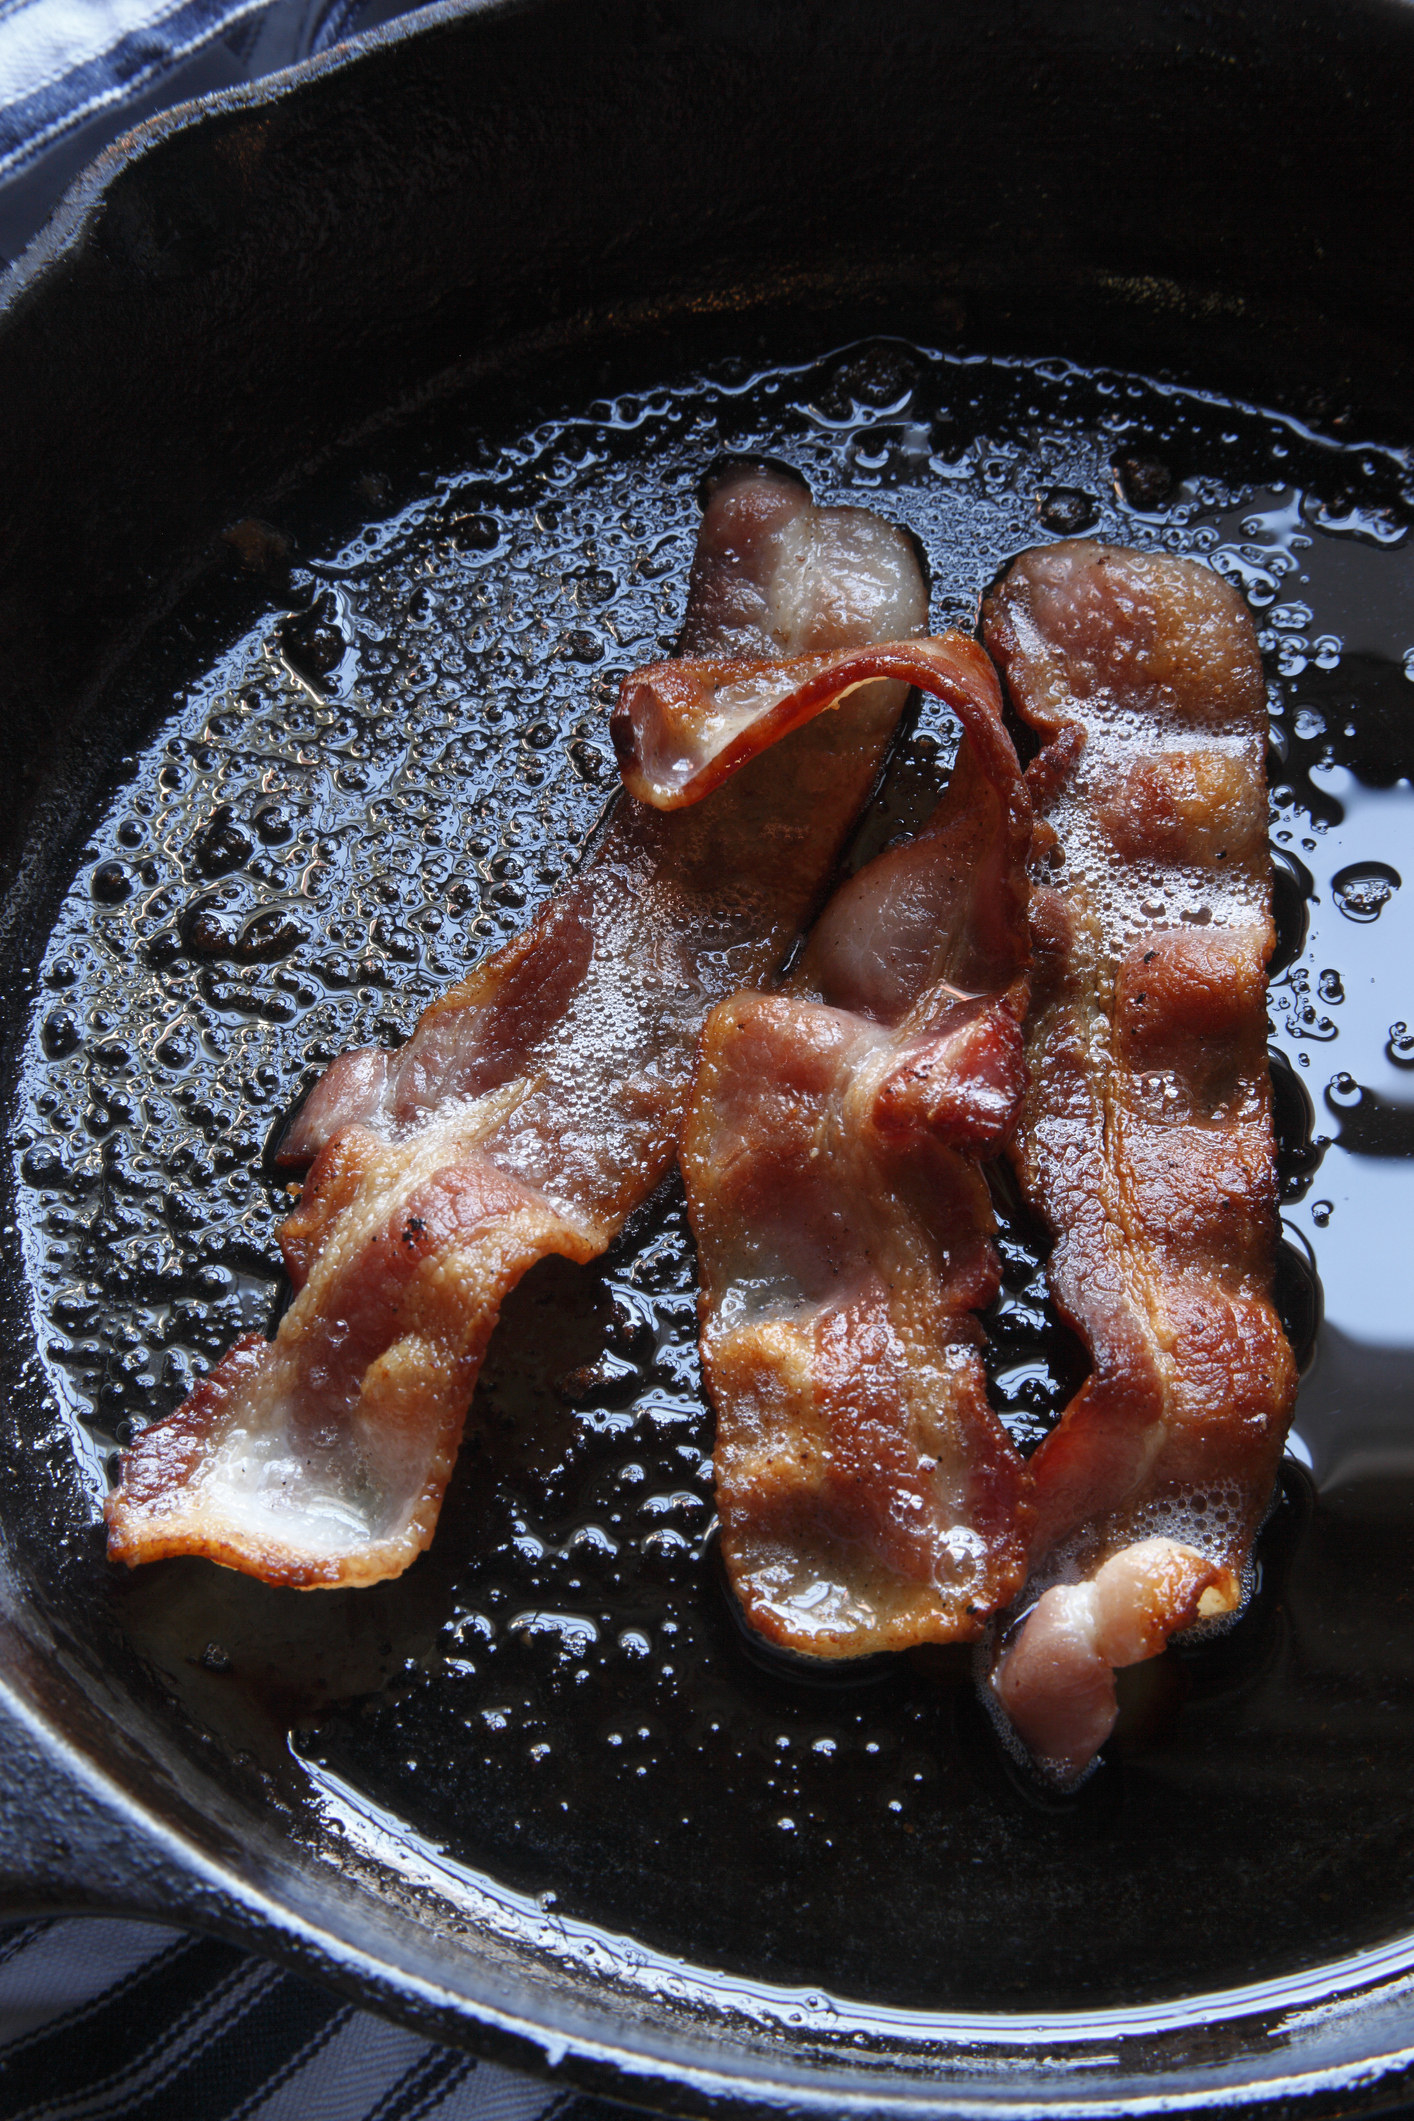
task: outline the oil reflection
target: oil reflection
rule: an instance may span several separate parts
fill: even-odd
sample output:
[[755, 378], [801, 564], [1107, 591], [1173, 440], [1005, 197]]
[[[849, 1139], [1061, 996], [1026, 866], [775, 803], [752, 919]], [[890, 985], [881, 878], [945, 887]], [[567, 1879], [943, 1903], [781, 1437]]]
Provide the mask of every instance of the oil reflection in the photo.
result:
[[1296, 1437], [1304, 1447], [1324, 1506], [1350, 1514], [1381, 1519], [1414, 1519], [1414, 1347], [1363, 1340], [1327, 1320], [1319, 1339], [1315, 1360], [1302, 1386], [1296, 1414]]

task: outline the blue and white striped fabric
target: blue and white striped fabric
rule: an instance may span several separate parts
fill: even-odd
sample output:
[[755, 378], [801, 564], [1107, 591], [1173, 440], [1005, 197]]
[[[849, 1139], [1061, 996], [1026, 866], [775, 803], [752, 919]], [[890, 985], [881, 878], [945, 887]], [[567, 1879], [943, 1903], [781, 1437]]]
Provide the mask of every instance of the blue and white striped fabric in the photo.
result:
[[0, 1932], [0, 2121], [337, 2121], [612, 2121], [615, 2110], [420, 2038], [222, 1942], [147, 1925], [111, 1920], [59, 1920]]
[[78, 170], [116, 136], [149, 115], [195, 96], [261, 77], [404, 11], [417, 0], [0, 0], [0, 265], [20, 252]]
[[0, 174], [6, 174], [39, 156], [54, 140], [92, 114], [121, 105], [159, 75], [169, 75], [200, 46], [233, 33], [263, 11], [260, 0], [102, 0], [5, 0], [0, 18]]

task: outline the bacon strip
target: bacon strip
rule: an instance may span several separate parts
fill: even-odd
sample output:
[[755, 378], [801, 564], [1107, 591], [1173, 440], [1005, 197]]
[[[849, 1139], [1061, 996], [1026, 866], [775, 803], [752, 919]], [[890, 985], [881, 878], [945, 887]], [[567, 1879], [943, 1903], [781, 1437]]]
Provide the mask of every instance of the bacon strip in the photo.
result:
[[954, 630], [941, 638], [899, 642], [794, 660], [784, 672], [778, 661], [678, 660], [648, 667], [625, 678], [610, 726], [625, 786], [641, 800], [666, 811], [695, 803], [751, 759], [825, 709], [839, 706], [858, 686], [886, 677], [937, 694], [955, 705], [971, 695], [975, 644]]
[[[806, 922], [876, 772], [907, 693], [896, 681], [859, 689], [842, 711], [805, 727], [692, 812], [665, 817], [622, 797], [582, 874], [545, 906], [529, 930], [429, 1009], [401, 1051], [345, 1054], [316, 1087], [283, 1144], [286, 1162], [315, 1161], [281, 1239], [296, 1295], [272, 1341], [242, 1340], [169, 1421], [151, 1427], [125, 1455], [122, 1484], [108, 1502], [109, 1555], [128, 1564], [193, 1552], [276, 1583], [310, 1587], [365, 1584], [398, 1574], [430, 1542], [483, 1354], [506, 1292], [534, 1261], [552, 1251], [583, 1262], [598, 1254], [665, 1173], [674, 1152], [699, 1026], [717, 999], [776, 970]], [[909, 539], [861, 509], [818, 509], [795, 478], [745, 465], [720, 481], [703, 518], [683, 645], [693, 656], [821, 654], [922, 629], [927, 595]]]
[[1113, 1666], [1156, 1654], [1174, 1632], [1238, 1607], [1252, 1540], [1271, 1498], [1296, 1386], [1295, 1364], [1272, 1303], [1277, 1220], [1263, 969], [1273, 946], [1264, 766], [1266, 700], [1254, 629], [1240, 598], [1201, 564], [1073, 541], [1023, 555], [984, 606], [984, 632], [1020, 714], [1048, 744], [1029, 771], [1040, 808], [1032, 905], [1037, 965], [1025, 1038], [1030, 1080], [1013, 1154], [1024, 1191], [1056, 1238], [1048, 1269], [1056, 1303], [1090, 1348], [1094, 1371], [1033, 1460], [1033, 1587], [1045, 1590], [994, 1673], [997, 1696], [1041, 1767], [1063, 1781], [1082, 1774], [1115, 1721]]
[[915, 674], [956, 704], [966, 731], [949, 789], [928, 827], [911, 843], [880, 856], [833, 897], [785, 994], [737, 994], [709, 1016], [681, 1155], [699, 1258], [703, 1360], [718, 1419], [715, 1464], [724, 1560], [745, 1617], [763, 1636], [800, 1653], [835, 1659], [973, 1636], [1019, 1586], [1025, 1567], [1023, 1464], [987, 1401], [975, 1314], [999, 1287], [990, 1197], [976, 1160], [1000, 1148], [1019, 1108], [1028, 944], [1024, 886], [1031, 808], [1004, 728], [996, 675], [976, 645], [954, 636], [943, 657], [920, 656]]

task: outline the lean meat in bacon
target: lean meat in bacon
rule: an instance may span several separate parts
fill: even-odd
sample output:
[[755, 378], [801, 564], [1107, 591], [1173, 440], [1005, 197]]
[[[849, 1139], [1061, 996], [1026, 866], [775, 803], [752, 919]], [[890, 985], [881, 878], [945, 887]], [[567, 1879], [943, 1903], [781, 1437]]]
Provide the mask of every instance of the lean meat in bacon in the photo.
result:
[[[1019, 1108], [1028, 950], [1025, 874], [1031, 814], [991, 665], [975, 644], [956, 636], [912, 645], [908, 674], [953, 704], [965, 729], [950, 787], [929, 825], [914, 841], [882, 855], [835, 894], [785, 992], [736, 994], [709, 1015], [681, 1153], [699, 1259], [703, 1361], [717, 1416], [715, 1467], [724, 1561], [745, 1618], [763, 1636], [799, 1653], [836, 1659], [976, 1636], [1025, 1573], [1024, 1465], [987, 1400], [976, 1315], [999, 1287], [990, 1196], [977, 1161], [1001, 1148]], [[802, 665], [803, 688], [789, 700], [763, 701], [757, 733], [788, 725], [819, 676]], [[694, 751], [688, 726], [677, 755]]]
[[1064, 1782], [1083, 1774], [1115, 1722], [1114, 1668], [1158, 1654], [1172, 1634], [1238, 1608], [1254, 1535], [1269, 1505], [1296, 1389], [1295, 1363], [1275, 1310], [1276, 1178], [1266, 1041], [1265, 966], [1273, 944], [1264, 765], [1267, 702], [1252, 620], [1237, 594], [1200, 564], [1073, 540], [1023, 555], [985, 605], [983, 630], [1020, 714], [1045, 743], [1029, 772], [1039, 812], [1031, 899], [1036, 961], [1026, 1035], [1029, 1082], [1012, 1153], [1025, 1194], [1055, 1236], [1048, 1272], [1056, 1303], [1090, 1349], [1093, 1372], [1032, 1460], [1032, 1587], [1042, 1594], [1002, 1652], [992, 1683], [1010, 1721], [1043, 1769]]
[[[295, 1295], [272, 1341], [242, 1340], [169, 1420], [153, 1426], [124, 1455], [122, 1482], [108, 1503], [109, 1555], [130, 1563], [195, 1553], [277, 1583], [307, 1587], [366, 1584], [400, 1573], [431, 1539], [485, 1347], [507, 1291], [548, 1252], [584, 1261], [600, 1253], [672, 1162], [701, 1019], [720, 997], [776, 971], [807, 921], [872, 782], [907, 692], [892, 679], [854, 692], [838, 713], [820, 716], [693, 810], [668, 817], [622, 796], [585, 867], [521, 936], [428, 1010], [401, 1051], [346, 1054], [315, 1088], [283, 1144], [287, 1163], [314, 1162], [281, 1239]], [[748, 464], [719, 480], [705, 513], [692, 575], [682, 652], [704, 658], [818, 656], [923, 630], [928, 596], [910, 540], [859, 508], [816, 508], [797, 478]]]

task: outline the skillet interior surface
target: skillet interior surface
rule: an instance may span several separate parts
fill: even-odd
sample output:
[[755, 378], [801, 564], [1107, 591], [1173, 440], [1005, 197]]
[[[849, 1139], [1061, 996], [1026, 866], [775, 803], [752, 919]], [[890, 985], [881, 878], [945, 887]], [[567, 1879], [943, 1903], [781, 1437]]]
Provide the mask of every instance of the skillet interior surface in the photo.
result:
[[[942, 350], [911, 296], [863, 299], [846, 274], [830, 289], [628, 333], [598, 316], [524, 378], [464, 374], [269, 500], [252, 469], [234, 527], [214, 480], [204, 522], [232, 533], [133, 651], [115, 653], [139, 606], [128, 584], [101, 643], [66, 642], [49, 694], [32, 656], [18, 694], [78, 732], [12, 908], [13, 1313], [17, 1460], [9, 1539], [54, 1670], [115, 1716], [140, 1781], [159, 1755], [172, 1816], [203, 1811], [214, 1843], [347, 1937], [376, 1903], [421, 1925], [442, 1980], [471, 1935], [581, 1994], [618, 1985], [626, 2012], [718, 2011], [738, 2035], [867, 2069], [945, 2036], [932, 2014], [1156, 2011], [1247, 1982], [1278, 1982], [1390, 1944], [1410, 1926], [1408, 1380], [1399, 1271], [1414, 1125], [1400, 1093], [1411, 1057], [1402, 878], [1409, 875], [1410, 467], [1386, 369], [1365, 419], [1273, 387], [1281, 413], [1093, 362], [1096, 331], [979, 296]], [[1133, 1675], [1112, 1757], [1075, 1803], [1043, 1805], [1013, 1776], [958, 1669], [913, 1664], [826, 1689], [753, 1660], [734, 1630], [712, 1563], [688, 1238], [671, 1188], [642, 1213], [600, 1272], [541, 1269], [507, 1309], [435, 1548], [395, 1586], [301, 1599], [190, 1563], [113, 1578], [95, 1525], [109, 1451], [244, 1327], [268, 1324], [281, 1298], [270, 1244], [282, 1197], [261, 1162], [268, 1134], [314, 1071], [348, 1043], [402, 1036], [422, 1002], [505, 934], [574, 862], [612, 785], [603, 714], [618, 670], [663, 652], [677, 627], [701, 469], [724, 449], [786, 457], [828, 498], [861, 498], [918, 531], [933, 569], [935, 623], [970, 623], [979, 590], [1019, 548], [1071, 528], [1206, 555], [1250, 595], [1269, 662], [1283, 947], [1273, 986], [1293, 1334], [1310, 1354], [1322, 1275], [1328, 1312], [1297, 1420], [1301, 1446], [1263, 1540], [1253, 1606], [1231, 1635]], [[1078, 1373], [1040, 1295], [1036, 1233], [1007, 1223], [1008, 1293], [991, 1322], [993, 1387], [1022, 1439], [1035, 1441]], [[946, 719], [919, 722], [899, 752], [855, 858], [922, 815], [950, 754]], [[427, 2016], [431, 1971], [383, 1939], [410, 1978], [402, 2007]], [[1112, 338], [1130, 354], [1153, 320], [1116, 297]], [[1206, 326], [1197, 313], [1172, 330], [1202, 371]], [[840, 321], [866, 314], [891, 326], [840, 345]], [[177, 587], [188, 549], [175, 525], [163, 582]], [[1216, 2033], [1197, 2059], [1242, 2073]]]
[[[556, 409], [505, 438], [459, 401], [360, 455], [280, 512], [295, 563], [269, 588], [216, 580], [178, 607], [114, 693], [116, 713], [148, 738], [89, 830], [43, 957], [19, 1108], [20, 1220], [50, 1376], [100, 1507], [105, 1453], [184, 1397], [197, 1370], [279, 1308], [274, 1225], [288, 1198], [260, 1155], [313, 1071], [351, 1045], [403, 1038], [419, 1008], [481, 951], [508, 937], [571, 866], [614, 782], [604, 724], [619, 670], [668, 646], [679, 622], [701, 470], [726, 444], [789, 459], [829, 498], [866, 495], [923, 540], [939, 622], [970, 622], [983, 585], [1054, 516], [1092, 513], [1101, 536], [1201, 553], [1247, 588], [1262, 618], [1273, 687], [1289, 961], [1275, 991], [1292, 1128], [1286, 1181], [1294, 1227], [1337, 1277], [1364, 1272], [1375, 1203], [1408, 1185], [1407, 1163], [1312, 1143], [1302, 1097], [1325, 1094], [1320, 1132], [1403, 1125], [1399, 1015], [1409, 795], [1386, 743], [1402, 712], [1410, 605], [1398, 464], [1383, 452], [1305, 447], [1284, 424], [1128, 380], [872, 342], [796, 367], [741, 362]], [[206, 1730], [306, 1835], [337, 1819], [352, 1840], [367, 1806], [545, 1907], [734, 1974], [916, 2008], [1111, 2008], [1288, 1971], [1385, 1939], [1403, 1922], [1414, 1818], [1398, 1671], [1411, 1576], [1406, 1533], [1311, 1510], [1298, 1472], [1263, 1542], [1261, 1593], [1230, 1638], [1134, 1673], [1114, 1759], [1076, 1802], [1048, 1811], [1021, 1796], [974, 1708], [967, 1658], [825, 1686], [754, 1660], [733, 1629], [709, 1545], [711, 1425], [696, 1366], [693, 1258], [678, 1188], [670, 1185], [594, 1272], [547, 1261], [508, 1304], [434, 1551], [397, 1582], [365, 1593], [281, 1593], [195, 1561], [107, 1577], [109, 1624], [147, 1664], [194, 1736]], [[992, 1318], [992, 1387], [1022, 1443], [1035, 1443], [1084, 1371], [1045, 1302], [1035, 1233], [1008, 1223], [1009, 1292]], [[944, 719], [914, 728], [862, 833], [869, 846], [927, 812], [954, 734]], [[1340, 1322], [1379, 1325], [1392, 1285]], [[1309, 1307], [1306, 1277], [1289, 1251], [1290, 1298]], [[1368, 1632], [1353, 1659], [1343, 1631], [1363, 1610]], [[1250, 1923], [1225, 1921], [1237, 1877]]]

